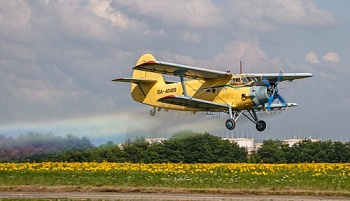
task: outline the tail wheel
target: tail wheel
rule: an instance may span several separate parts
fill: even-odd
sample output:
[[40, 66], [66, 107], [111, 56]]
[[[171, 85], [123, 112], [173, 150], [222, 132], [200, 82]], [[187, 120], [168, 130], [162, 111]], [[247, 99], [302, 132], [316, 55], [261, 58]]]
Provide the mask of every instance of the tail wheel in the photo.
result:
[[233, 130], [235, 128], [235, 124], [236, 125], [234, 120], [232, 119], [228, 119], [225, 124], [227, 129], [229, 130]]
[[150, 114], [151, 116], [155, 116], [156, 112], [155, 108], [150, 110]]
[[256, 129], [260, 132], [264, 131], [266, 128], [266, 122], [262, 120], [261, 120], [257, 122], [256, 125]]

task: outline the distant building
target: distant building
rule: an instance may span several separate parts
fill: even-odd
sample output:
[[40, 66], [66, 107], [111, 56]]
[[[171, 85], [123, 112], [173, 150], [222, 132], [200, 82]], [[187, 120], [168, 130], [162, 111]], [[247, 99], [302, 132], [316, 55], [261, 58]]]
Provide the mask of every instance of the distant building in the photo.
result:
[[162, 142], [167, 140], [167, 138], [145, 138], [145, 141], [151, 144], [156, 143], [162, 143]]
[[289, 139], [283, 140], [284, 145], [285, 144], [288, 144], [289, 146], [290, 147], [291, 147], [295, 144], [303, 141], [304, 140], [311, 140], [311, 142], [313, 142], [322, 141], [319, 139], [302, 139], [292, 138], [294, 139]]
[[261, 149], [261, 145], [262, 147], [263, 143], [254, 143], [254, 151], [257, 151], [260, 147]]
[[246, 149], [249, 155], [253, 151], [255, 151], [254, 142], [254, 138], [222, 138], [222, 140], [228, 140], [232, 143], [234, 143], [234, 142], [238, 144], [238, 146], [246, 148]]

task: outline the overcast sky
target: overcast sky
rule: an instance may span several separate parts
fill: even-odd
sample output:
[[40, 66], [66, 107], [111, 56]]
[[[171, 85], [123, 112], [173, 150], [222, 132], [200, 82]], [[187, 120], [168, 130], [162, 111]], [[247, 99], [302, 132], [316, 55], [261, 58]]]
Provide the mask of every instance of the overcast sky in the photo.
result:
[[[128, 133], [139, 133], [145, 136], [156, 136], [160, 137], [185, 129], [201, 132], [207, 131], [215, 135], [244, 136], [254, 137], [258, 140], [270, 138], [277, 139], [312, 136], [317, 138], [350, 141], [349, 107], [350, 103], [349, 89], [350, 63], [349, 38], [350, 34], [350, 2], [345, 0], [305, 0], [252, 0], [248, 1], [172, 0], [155, 0], [151, 1], [131, 0], [105, 1], [89, 0], [50, 0], [14, 1], [0, 1], [0, 135], [13, 136], [30, 132], [51, 133], [64, 136], [69, 133], [74, 135], [105, 139], [128, 138]], [[224, 125], [227, 115], [222, 113], [219, 119], [202, 114], [193, 115], [187, 112], [162, 111], [154, 117], [148, 116], [151, 107], [134, 102], [130, 96], [130, 84], [110, 82], [114, 78], [131, 77], [133, 67], [140, 56], [145, 53], [151, 53], [159, 60], [172, 62], [238, 73], [238, 59], [243, 61], [244, 72], [261, 73], [265, 72], [276, 73], [282, 68], [284, 72], [303, 72], [314, 73], [314, 78], [280, 83], [280, 94], [289, 102], [297, 102], [299, 106], [277, 114], [263, 114], [259, 117], [267, 122], [267, 129], [261, 133], [256, 131], [255, 126], [244, 118], [240, 118], [234, 132], [228, 132]]]

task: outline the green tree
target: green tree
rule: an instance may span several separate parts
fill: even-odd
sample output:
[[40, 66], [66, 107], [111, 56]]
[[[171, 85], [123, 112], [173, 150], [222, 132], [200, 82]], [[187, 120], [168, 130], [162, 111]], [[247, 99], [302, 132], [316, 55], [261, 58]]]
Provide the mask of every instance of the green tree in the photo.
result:
[[286, 146], [288, 145], [284, 145], [282, 141], [276, 140], [265, 140], [264, 142], [263, 140], [263, 144], [257, 151], [257, 153], [259, 157], [263, 163], [285, 163], [288, 161], [286, 161], [284, 153], [282, 147]]
[[135, 163], [140, 162], [148, 163], [152, 160], [151, 159], [148, 154], [148, 149], [150, 145], [149, 143], [145, 141], [145, 138], [138, 138], [133, 141], [131, 141], [129, 140], [122, 145], [128, 161], [131, 162]]
[[169, 158], [169, 161], [174, 162], [195, 163], [200, 162], [200, 163], [223, 162], [247, 162], [247, 152], [244, 148], [240, 148], [237, 144], [222, 140], [219, 137], [213, 136], [207, 133], [203, 134], [197, 133], [191, 133], [188, 135], [181, 135], [181, 137], [174, 137], [170, 139], [164, 143], [164, 149], [166, 150], [166, 154]]
[[104, 161], [111, 162], [125, 162], [126, 160], [126, 153], [120, 149], [120, 148], [116, 143], [115, 145], [112, 141], [108, 141], [105, 145], [102, 145], [98, 148], [94, 150], [96, 157], [95, 161], [100, 162]]

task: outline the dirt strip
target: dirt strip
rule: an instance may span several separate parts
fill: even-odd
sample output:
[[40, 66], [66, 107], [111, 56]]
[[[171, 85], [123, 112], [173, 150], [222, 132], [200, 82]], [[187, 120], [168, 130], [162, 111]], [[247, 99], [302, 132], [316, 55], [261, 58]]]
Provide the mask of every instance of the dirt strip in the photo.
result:
[[187, 201], [191, 200], [198, 201], [218, 200], [233, 201], [249, 200], [254, 201], [291, 201], [295, 200], [312, 201], [321, 200], [340, 201], [349, 200], [345, 197], [329, 197], [325, 196], [321, 197], [313, 196], [303, 196], [263, 195], [265, 196], [257, 195], [244, 195], [212, 194], [177, 194], [169, 193], [171, 194], [159, 193], [126, 193], [104, 192], [0, 192], [0, 199], [37, 199], [68, 200], [135, 200], [162, 200]]
[[0, 186], [0, 192], [51, 192], [49, 193], [55, 192], [59, 193], [70, 192], [83, 192], [87, 193], [94, 192], [102, 192], [125, 193], [152, 193], [175, 194], [208, 194], [217, 195], [215, 194], [224, 195], [245, 195], [270, 196], [274, 195], [293, 196], [306, 196], [329, 197], [347, 197], [348, 201], [350, 198], [350, 191], [317, 191], [294, 189], [202, 189], [180, 188], [168, 188], [146, 187], [124, 187], [104, 186], [100, 187], [86, 186], [50, 186], [28, 185], [20, 185], [18, 186]]

